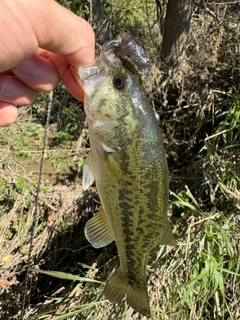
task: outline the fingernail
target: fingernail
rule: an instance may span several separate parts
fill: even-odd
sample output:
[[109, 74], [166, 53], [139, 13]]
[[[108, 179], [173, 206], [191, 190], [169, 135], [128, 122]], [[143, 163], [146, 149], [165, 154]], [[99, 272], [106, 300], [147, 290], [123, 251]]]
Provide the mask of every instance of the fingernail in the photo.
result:
[[30, 58], [23, 61], [19, 64], [16, 66], [15, 70], [17, 70], [17, 71], [25, 76], [32, 77], [32, 76], [36, 76], [39, 70], [39, 65], [37, 61], [33, 58]]
[[19, 97], [21, 90], [21, 86], [18, 82], [8, 79], [3, 86], [0, 94], [2, 98], [15, 98]]

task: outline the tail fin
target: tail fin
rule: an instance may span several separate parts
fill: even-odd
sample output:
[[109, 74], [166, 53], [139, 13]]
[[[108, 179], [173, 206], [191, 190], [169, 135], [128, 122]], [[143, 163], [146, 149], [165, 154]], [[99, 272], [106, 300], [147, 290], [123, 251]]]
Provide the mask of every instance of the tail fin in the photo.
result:
[[120, 268], [118, 268], [107, 282], [104, 292], [105, 297], [110, 301], [114, 303], [119, 303], [126, 295], [128, 305], [132, 307], [135, 311], [140, 313], [150, 318], [150, 309], [148, 296], [146, 284], [144, 282], [140, 283], [130, 283], [128, 278]]

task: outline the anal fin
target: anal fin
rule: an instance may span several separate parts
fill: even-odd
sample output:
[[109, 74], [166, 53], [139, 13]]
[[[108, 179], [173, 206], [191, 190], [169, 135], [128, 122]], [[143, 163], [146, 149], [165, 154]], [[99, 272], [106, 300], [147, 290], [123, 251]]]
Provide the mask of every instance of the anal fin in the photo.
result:
[[100, 248], [105, 246], [114, 241], [114, 236], [113, 232], [102, 207], [100, 207], [100, 208], [96, 214], [86, 223], [85, 230], [85, 235], [87, 239], [92, 245], [92, 246], [96, 248]]
[[172, 231], [171, 226], [168, 220], [167, 219], [166, 227], [166, 231], [163, 237], [160, 242], [160, 244], [174, 246], [176, 245], [176, 241]]

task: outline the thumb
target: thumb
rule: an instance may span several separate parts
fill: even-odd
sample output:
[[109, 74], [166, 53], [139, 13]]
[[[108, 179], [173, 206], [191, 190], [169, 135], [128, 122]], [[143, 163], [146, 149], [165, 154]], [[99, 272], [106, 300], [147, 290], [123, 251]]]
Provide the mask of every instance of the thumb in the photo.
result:
[[0, 71], [8, 70], [16, 66], [21, 61], [30, 57], [36, 52], [39, 47], [63, 56], [69, 64], [75, 67], [91, 63], [95, 59], [94, 48], [95, 40], [93, 31], [89, 23], [68, 10], [53, 0], [12, 0], [1, 3], [0, 19], [4, 32], [0, 34], [0, 60], [1, 64]]
[[75, 67], [79, 67], [79, 65], [85, 65], [91, 63], [95, 57], [95, 38], [93, 30], [87, 21], [79, 17], [56, 2], [55, 1], [43, 0], [34, 1], [30, 0], [29, 2], [31, 6], [39, 6], [42, 10], [44, 24], [42, 25], [40, 20], [38, 24], [35, 22], [38, 17], [38, 12], [35, 11], [37, 15], [32, 21], [32, 25], [34, 28], [35, 34], [38, 40], [39, 46], [50, 51], [64, 56], [68, 63]]

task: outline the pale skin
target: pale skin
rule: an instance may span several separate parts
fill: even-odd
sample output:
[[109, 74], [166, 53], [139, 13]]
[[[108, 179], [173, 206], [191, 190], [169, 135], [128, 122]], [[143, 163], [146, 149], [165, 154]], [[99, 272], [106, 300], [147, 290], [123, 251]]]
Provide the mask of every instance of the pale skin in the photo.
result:
[[94, 48], [95, 39], [93, 30], [87, 22], [63, 7], [53, 0], [14, 0], [0, 1], [0, 24], [1, 28], [0, 37], [0, 126], [6, 126], [12, 124], [17, 120], [18, 112], [17, 106], [27, 105], [33, 102], [36, 98], [38, 92], [48, 92], [55, 88], [61, 80], [66, 87], [75, 98], [83, 101], [83, 93], [71, 71], [71, 66], [77, 67], [89, 64], [95, 59]]

